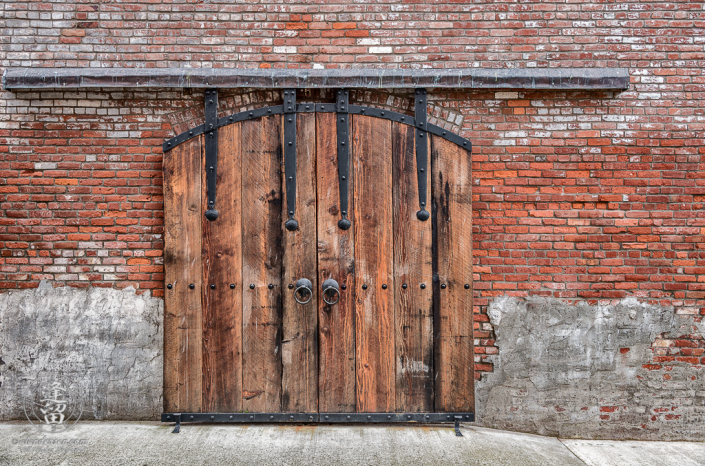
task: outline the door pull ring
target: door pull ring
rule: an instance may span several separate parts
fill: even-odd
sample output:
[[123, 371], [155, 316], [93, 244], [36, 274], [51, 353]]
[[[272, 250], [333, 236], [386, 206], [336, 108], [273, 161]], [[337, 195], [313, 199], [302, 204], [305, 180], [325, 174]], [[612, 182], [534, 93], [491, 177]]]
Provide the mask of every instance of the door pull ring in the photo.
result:
[[322, 286], [323, 290], [323, 294], [322, 296], [325, 303], [329, 305], [334, 305], [339, 301], [340, 297], [339, 285], [337, 281], [333, 279], [328, 279], [324, 281]]
[[297, 303], [303, 305], [308, 303], [311, 301], [313, 293], [312, 288], [312, 284], [310, 280], [304, 278], [300, 278], [296, 283], [294, 293], [294, 297]]

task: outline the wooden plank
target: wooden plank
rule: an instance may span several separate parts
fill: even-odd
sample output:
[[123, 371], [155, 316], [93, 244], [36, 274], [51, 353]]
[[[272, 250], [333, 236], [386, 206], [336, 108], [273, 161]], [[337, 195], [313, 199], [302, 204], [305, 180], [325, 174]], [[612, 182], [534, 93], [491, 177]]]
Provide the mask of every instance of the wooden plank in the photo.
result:
[[[436, 383], [435, 406], [437, 411], [444, 412], [474, 411], [474, 367], [472, 334], [473, 324], [472, 297], [472, 182], [471, 159], [469, 152], [450, 142], [438, 137], [432, 137], [431, 143], [434, 238], [434, 275], [438, 275], [438, 282], [434, 284], [434, 318]], [[465, 289], [465, 284], [469, 284], [469, 289]]]
[[[241, 130], [242, 184], [242, 268], [243, 279], [242, 398], [242, 409], [251, 412], [279, 412], [281, 408], [281, 268], [282, 223], [281, 166], [282, 159], [281, 134], [281, 115], [243, 122]], [[250, 289], [250, 284], [255, 284], [254, 289]]]
[[352, 135], [354, 168], [355, 204], [353, 219], [355, 250], [356, 338], [356, 383], [357, 411], [362, 412], [393, 412], [395, 407], [394, 288], [392, 272], [392, 164], [391, 121], [354, 114]]
[[[219, 128], [216, 207], [220, 215], [216, 221], [203, 220], [203, 288], [202, 293], [204, 317], [203, 323], [203, 412], [239, 412], [242, 406], [241, 353], [242, 320], [241, 231], [241, 182], [240, 123]], [[202, 195], [204, 200], [201, 207], [202, 219], [207, 207], [206, 170], [202, 169]], [[205, 168], [205, 158], [201, 164]]]
[[[317, 147], [318, 247], [318, 277], [321, 284], [328, 278], [335, 279], [341, 287], [340, 301], [333, 306], [325, 304], [319, 293], [318, 308], [320, 338], [319, 363], [319, 412], [354, 412], [356, 404], [355, 385], [355, 334], [354, 229], [342, 230], [337, 225], [341, 218], [337, 158], [336, 114], [322, 113], [316, 115], [317, 121], [316, 133]], [[348, 218], [352, 218], [354, 188], [353, 184], [354, 172], [351, 164], [349, 176], [349, 195]]]
[[[201, 165], [203, 136], [184, 143], [165, 154], [163, 167], [164, 175], [165, 243], [165, 282], [173, 288], [165, 290], [164, 342], [164, 409], [168, 412], [200, 412], [202, 407], [202, 316], [201, 293], [202, 284], [201, 253]], [[194, 289], [189, 288], [190, 283], [194, 285]]]
[[[415, 148], [415, 129], [411, 126], [392, 122], [394, 243], [394, 292], [396, 360], [396, 410], [402, 412], [429, 412], [433, 410], [433, 363], [432, 252], [432, 222], [418, 220], [416, 214], [419, 209], [417, 170]], [[430, 187], [430, 171], [428, 166], [423, 172]], [[428, 137], [424, 136], [416, 141], [428, 145]], [[423, 290], [420, 284], [427, 284]], [[426, 202], [430, 205], [430, 197]]]
[[[296, 185], [296, 203], [295, 218], [299, 224], [299, 229], [293, 232], [286, 230], [282, 222], [283, 240], [283, 328], [282, 351], [282, 410], [286, 412], [318, 412], [318, 347], [317, 343], [318, 329], [317, 305], [318, 285], [317, 275], [316, 194], [316, 133], [314, 113], [297, 114], [296, 141], [297, 172]], [[312, 281], [314, 293], [309, 304], [301, 305], [295, 301], [293, 290], [286, 288], [290, 284], [295, 284], [300, 277]], [[282, 218], [288, 218], [286, 210], [287, 204], [285, 178], [281, 190], [284, 194]]]

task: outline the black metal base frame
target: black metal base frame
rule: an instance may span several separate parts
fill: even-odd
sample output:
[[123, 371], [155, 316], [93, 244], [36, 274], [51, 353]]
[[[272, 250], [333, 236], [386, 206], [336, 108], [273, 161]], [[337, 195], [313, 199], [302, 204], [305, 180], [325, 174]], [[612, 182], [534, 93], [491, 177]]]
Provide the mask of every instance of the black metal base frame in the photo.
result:
[[459, 430], [459, 422], [474, 422], [475, 418], [474, 413], [162, 413], [161, 422], [176, 422], [174, 433], [179, 433], [181, 423], [329, 423], [455, 423], [456, 435], [462, 436]]

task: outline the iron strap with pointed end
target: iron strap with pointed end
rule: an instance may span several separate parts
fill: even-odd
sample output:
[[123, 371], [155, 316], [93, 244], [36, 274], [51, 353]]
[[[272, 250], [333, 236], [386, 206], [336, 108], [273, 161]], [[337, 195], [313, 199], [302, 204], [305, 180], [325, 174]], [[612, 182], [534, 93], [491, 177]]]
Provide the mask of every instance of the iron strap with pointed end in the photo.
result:
[[288, 220], [285, 223], [285, 228], [289, 231], [294, 231], [298, 229], [298, 223], [295, 219], [296, 197], [296, 174], [297, 170], [296, 157], [296, 89], [286, 89], [283, 96], [284, 98], [283, 106], [284, 118], [284, 138], [285, 150], [284, 148], [287, 207]]
[[217, 219], [220, 213], [215, 209], [217, 172], [218, 126], [217, 110], [218, 108], [218, 91], [214, 89], [210, 89], [205, 92], [205, 119], [204, 130], [206, 135], [205, 140], [205, 153], [207, 176], [207, 184], [208, 204], [205, 216], [209, 221], [213, 221]]
[[349, 94], [347, 89], [337, 90], [336, 103], [337, 149], [339, 184], [340, 204], [341, 218], [338, 223], [339, 229], [346, 230], [351, 227], [351, 221], [347, 218], [349, 201], [348, 197], [349, 173]]
[[427, 93], [426, 89], [416, 89], [415, 94], [415, 110], [416, 136], [416, 162], [418, 185], [418, 192], [420, 209], [417, 213], [417, 218], [422, 221], [428, 220], [431, 214], [426, 210], [427, 190], [427, 174], [426, 172], [428, 163], [427, 108]]

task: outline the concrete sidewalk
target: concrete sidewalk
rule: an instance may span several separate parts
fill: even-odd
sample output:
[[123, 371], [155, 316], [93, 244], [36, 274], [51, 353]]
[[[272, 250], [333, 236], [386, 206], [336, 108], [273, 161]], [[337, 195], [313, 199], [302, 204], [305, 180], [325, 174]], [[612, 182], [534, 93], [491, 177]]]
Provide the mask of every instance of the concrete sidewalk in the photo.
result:
[[290, 465], [303, 464], [398, 465], [447, 464], [482, 465], [660, 465], [695, 466], [705, 464], [705, 443], [679, 442], [636, 442], [568, 440], [468, 426], [462, 427], [463, 437], [456, 437], [452, 426], [378, 425], [365, 426], [317, 425], [183, 425], [180, 434], [171, 434], [173, 426], [152, 422], [95, 422], [83, 421], [67, 432], [43, 435], [26, 422], [0, 422], [0, 465], [96, 465], [101, 464], [134, 465], [193, 464], [200, 465], [223, 464]]

